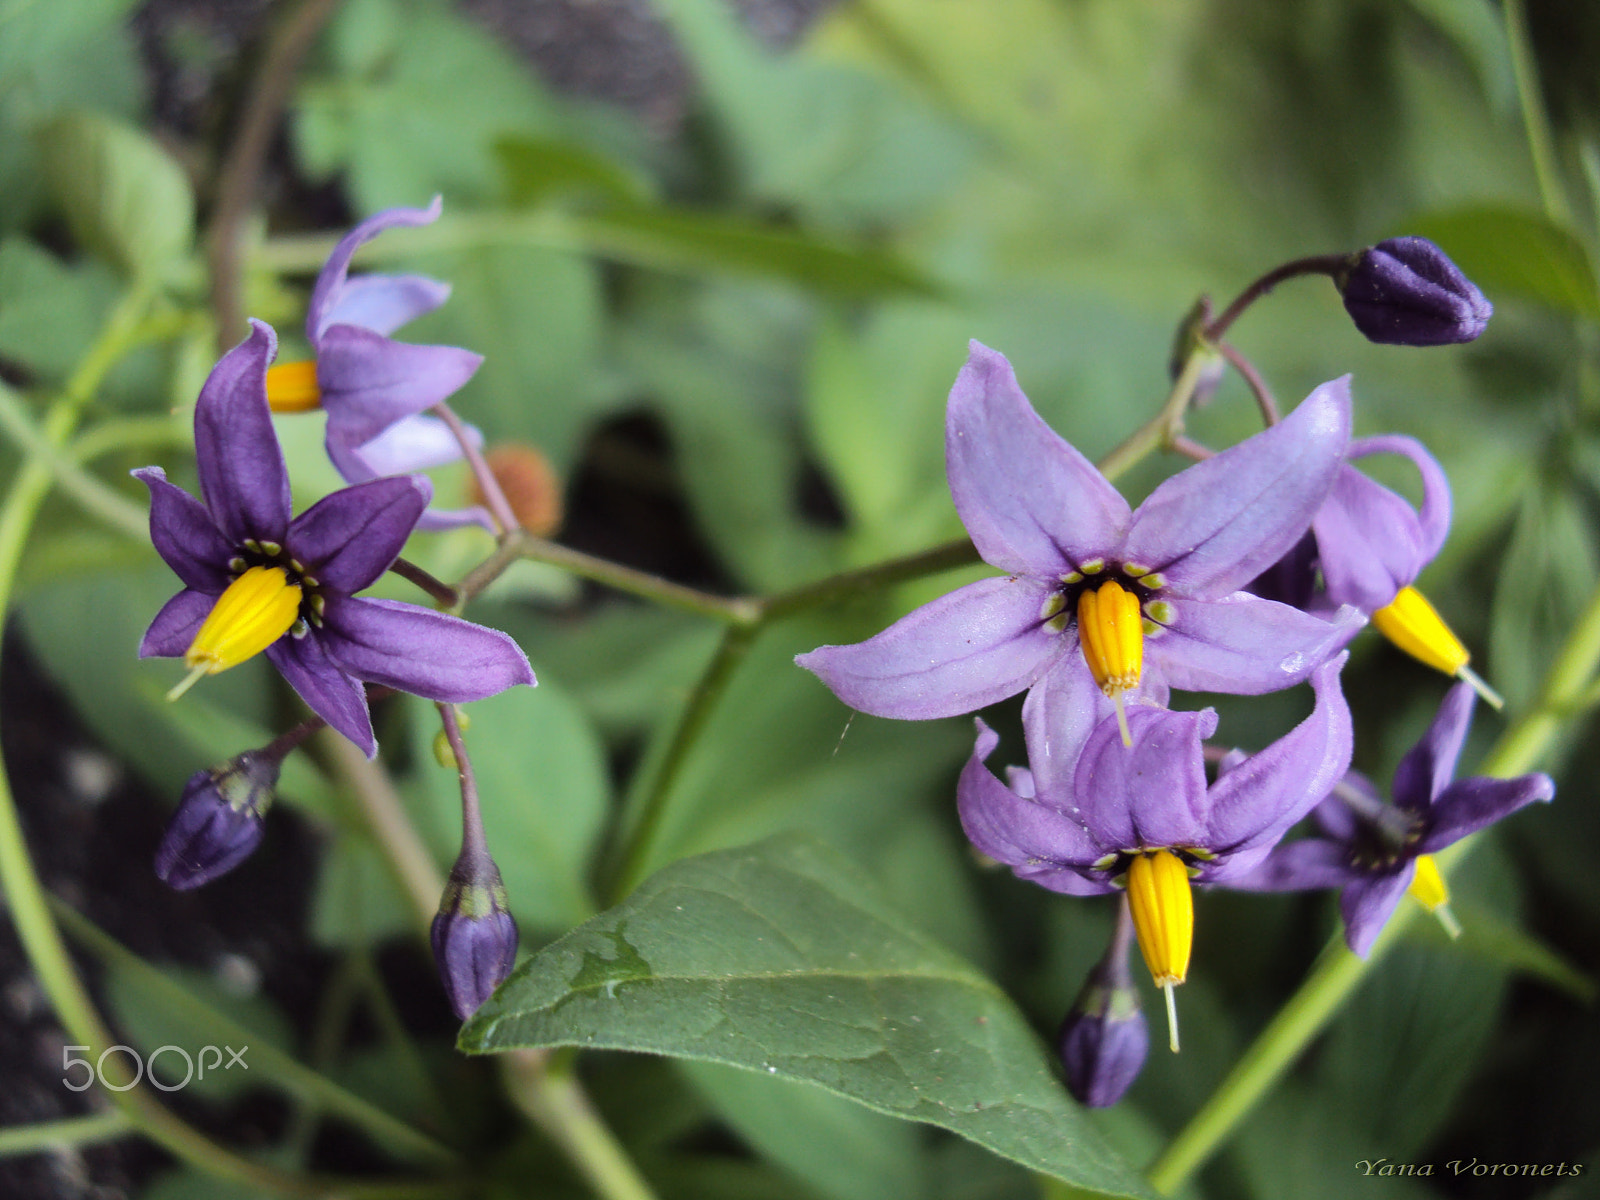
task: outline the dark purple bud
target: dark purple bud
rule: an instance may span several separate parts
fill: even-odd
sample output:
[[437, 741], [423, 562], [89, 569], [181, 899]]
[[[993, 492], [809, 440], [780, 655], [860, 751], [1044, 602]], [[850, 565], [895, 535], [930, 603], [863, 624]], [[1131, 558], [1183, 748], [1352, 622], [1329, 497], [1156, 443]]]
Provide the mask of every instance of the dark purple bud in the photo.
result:
[[178, 807], [169, 823], [155, 857], [156, 876], [176, 890], [192, 890], [232, 870], [256, 849], [263, 835], [263, 816], [272, 803], [283, 755], [262, 751], [244, 752], [223, 766], [195, 773], [186, 784]]
[[471, 1017], [513, 968], [518, 942], [517, 926], [508, 909], [506, 893], [498, 868], [485, 852], [464, 850], [452, 871], [431, 928], [431, 943], [444, 988], [457, 1017], [464, 1021]]
[[1353, 256], [1347, 270], [1336, 278], [1346, 308], [1360, 332], [1371, 341], [1383, 344], [1430, 346], [1474, 341], [1484, 330], [1493, 310], [1491, 304], [1439, 247], [1425, 238], [1411, 236], [1386, 240]]
[[1058, 1044], [1070, 1093], [1080, 1102], [1091, 1107], [1108, 1107], [1117, 1103], [1138, 1076], [1147, 1056], [1149, 1040], [1146, 1022], [1127, 961], [1134, 927], [1125, 901], [1120, 904], [1116, 928], [1106, 954], [1090, 972], [1058, 1034]]

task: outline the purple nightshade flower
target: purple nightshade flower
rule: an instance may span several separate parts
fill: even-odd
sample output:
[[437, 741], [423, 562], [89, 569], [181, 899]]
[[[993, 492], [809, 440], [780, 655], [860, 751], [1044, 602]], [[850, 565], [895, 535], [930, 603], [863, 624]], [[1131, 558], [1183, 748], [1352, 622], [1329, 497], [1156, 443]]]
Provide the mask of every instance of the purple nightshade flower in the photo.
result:
[[1429, 729], [1395, 769], [1392, 804], [1385, 801], [1366, 778], [1351, 771], [1312, 813], [1322, 835], [1279, 845], [1255, 870], [1231, 883], [1244, 890], [1279, 891], [1341, 887], [1340, 905], [1350, 950], [1364, 957], [1407, 890], [1452, 926], [1445, 907], [1449, 896], [1432, 854], [1532, 802], [1553, 799], [1554, 782], [1542, 772], [1508, 779], [1477, 777], [1451, 782], [1470, 722], [1475, 697], [1471, 685], [1459, 682], [1450, 689]]
[[[428, 209], [392, 208], [365, 220], [339, 241], [319, 275], [308, 307], [306, 332], [315, 354], [315, 361], [282, 363], [268, 370], [268, 397], [274, 411], [288, 412], [322, 408], [327, 412], [326, 449], [335, 466], [350, 484], [424, 469], [458, 460], [463, 453], [451, 429], [440, 419], [420, 414], [448, 398], [469, 380], [483, 360], [481, 356], [457, 347], [401, 343], [387, 336], [398, 327], [442, 305], [450, 294], [450, 285], [421, 276], [372, 274], [347, 277], [355, 250], [388, 228], [429, 224], [439, 216], [443, 204], [437, 196]], [[437, 530], [472, 523], [494, 531], [488, 512], [476, 507], [457, 511], [428, 511], [417, 527]], [[481, 435], [469, 426], [469, 435], [481, 443]]]
[[1311, 715], [1288, 734], [1207, 786], [1202, 742], [1216, 730], [1215, 710], [1182, 713], [1140, 704], [1127, 712], [1132, 745], [1123, 746], [1115, 720], [1105, 718], [1094, 728], [1076, 759], [1063, 769], [1040, 741], [1037, 726], [1027, 729], [1031, 771], [1011, 771], [1009, 786], [994, 776], [984, 764], [998, 737], [979, 720], [977, 744], [958, 782], [959, 811], [966, 834], [979, 851], [1012, 867], [1016, 876], [1066, 894], [1087, 895], [1126, 889], [1142, 953], [1158, 986], [1166, 987], [1176, 1043], [1170, 988], [1185, 979], [1192, 934], [1191, 882], [1226, 883], [1260, 864], [1284, 834], [1333, 788], [1349, 766], [1352, 721], [1338, 681], [1346, 656], [1340, 653], [1311, 672], [1317, 702]]
[[1126, 905], [1119, 905], [1116, 927], [1108, 951], [1088, 975], [1056, 1038], [1069, 1090], [1076, 1099], [1089, 1107], [1108, 1107], [1118, 1102], [1139, 1075], [1148, 1053], [1148, 1025], [1127, 963], [1135, 928]]
[[1031, 687], [1027, 703], [1059, 743], [1079, 741], [1125, 692], [1142, 701], [1164, 704], [1167, 687], [1250, 694], [1274, 691], [1301, 681], [1360, 626], [1360, 614], [1344, 609], [1332, 622], [1240, 590], [1295, 545], [1324, 501], [1346, 451], [1351, 418], [1347, 378], [1318, 387], [1286, 420], [1163, 482], [1135, 511], [1088, 460], [1037, 417], [1004, 356], [975, 342], [949, 397], [946, 434], [947, 467], [954, 504], [982, 559], [1007, 574], [967, 585], [914, 611], [878, 635], [855, 645], [822, 647], [797, 658], [853, 708], [885, 717], [922, 720], [972, 711]]
[[453, 869], [430, 929], [431, 944], [442, 983], [456, 1016], [464, 1021], [471, 1017], [509, 973], [514, 965], [519, 933], [509, 908], [501, 873], [485, 849], [471, 846], [464, 848]]
[[201, 391], [195, 410], [196, 455], [203, 503], [167, 481], [160, 467], [134, 471], [151, 493], [151, 536], [156, 549], [186, 586], [155, 617], [140, 646], [140, 656], [184, 657], [192, 673], [174, 696], [204, 673], [216, 673], [262, 650], [312, 710], [372, 757], [376, 751], [363, 680], [449, 703], [475, 700], [535, 679], [523, 652], [507, 635], [434, 610], [400, 602], [356, 597], [393, 563], [431, 496], [431, 485], [420, 475], [382, 478], [334, 492], [292, 519], [289, 482], [266, 401], [265, 376], [277, 344], [271, 327], [253, 320], [251, 336], [220, 359]]
[[1423, 237], [1409, 236], [1386, 240], [1355, 255], [1348, 269], [1335, 279], [1347, 311], [1361, 333], [1375, 343], [1429, 347], [1475, 340], [1484, 330], [1493, 310], [1492, 305], [1438, 246]]
[[255, 851], [263, 835], [263, 817], [273, 801], [283, 756], [268, 750], [242, 753], [220, 768], [198, 771], [187, 781], [178, 806], [168, 824], [154, 859], [157, 877], [176, 890], [192, 890], [234, 869]]

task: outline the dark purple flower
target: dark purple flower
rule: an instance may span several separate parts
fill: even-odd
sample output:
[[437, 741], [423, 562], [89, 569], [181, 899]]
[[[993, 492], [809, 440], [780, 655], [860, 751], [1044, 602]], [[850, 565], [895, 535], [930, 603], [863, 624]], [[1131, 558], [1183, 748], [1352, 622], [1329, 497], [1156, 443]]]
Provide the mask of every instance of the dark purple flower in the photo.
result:
[[[437, 196], [428, 209], [392, 208], [365, 220], [339, 241], [319, 275], [308, 307], [306, 332], [315, 354], [314, 363], [290, 362], [270, 368], [268, 396], [277, 412], [323, 407], [327, 412], [326, 445], [330, 457], [347, 482], [360, 483], [388, 475], [404, 474], [458, 460], [463, 450], [444, 421], [420, 414], [447, 399], [473, 376], [483, 358], [458, 347], [401, 343], [386, 336], [402, 325], [442, 305], [451, 293], [449, 285], [422, 276], [371, 274], [348, 278], [349, 265], [356, 250], [388, 228], [429, 224], [439, 216], [442, 202]], [[475, 522], [493, 531], [493, 523], [486, 511], [477, 507], [453, 512], [426, 512], [418, 527], [435, 530]]]
[[1137, 988], [1133, 983], [1127, 962], [1134, 926], [1125, 904], [1119, 904], [1117, 926], [1106, 954], [1091, 971], [1061, 1027], [1057, 1041], [1069, 1091], [1080, 1102], [1091, 1107], [1108, 1107], [1118, 1102], [1139, 1075], [1148, 1053], [1149, 1035]]
[[185, 657], [193, 678], [227, 668], [262, 649], [314, 712], [372, 756], [376, 751], [363, 680], [449, 703], [478, 699], [535, 679], [524, 654], [507, 635], [431, 609], [398, 602], [355, 597], [391, 566], [431, 496], [429, 481], [416, 475], [383, 478], [334, 492], [297, 517], [291, 517], [289, 481], [266, 401], [265, 376], [277, 344], [271, 328], [252, 321], [252, 335], [220, 360], [203, 387], [195, 409], [196, 453], [203, 503], [167, 481], [160, 467], [135, 471], [151, 492], [151, 536], [157, 550], [186, 586], [155, 617], [140, 646], [140, 656]]
[[1281, 845], [1253, 871], [1230, 884], [1246, 890], [1277, 891], [1338, 887], [1349, 949], [1364, 958], [1408, 888], [1430, 908], [1439, 909], [1449, 897], [1430, 855], [1532, 802], [1553, 799], [1554, 782], [1542, 772], [1505, 780], [1480, 777], [1451, 782], [1473, 713], [1474, 691], [1469, 683], [1458, 683], [1450, 689], [1428, 731], [1397, 767], [1393, 783], [1393, 804], [1385, 802], [1370, 782], [1355, 772], [1349, 773], [1313, 813], [1322, 835]]
[[1163, 482], [1135, 511], [1092, 464], [1037, 417], [1003, 356], [975, 342], [948, 400], [946, 443], [949, 481], [954, 503], [981, 557], [1007, 574], [965, 586], [914, 611], [878, 635], [857, 645], [823, 647], [797, 657], [851, 707], [881, 716], [922, 720], [972, 711], [1031, 687], [1027, 704], [1056, 740], [1082, 741], [1090, 724], [1110, 711], [1108, 696], [1164, 704], [1167, 687], [1254, 695], [1300, 682], [1360, 624], [1359, 614], [1346, 610], [1332, 623], [1240, 590], [1299, 541], [1327, 494], [1347, 447], [1350, 403], [1346, 378], [1320, 386], [1285, 421]]
[[1343, 278], [1336, 278], [1346, 309], [1360, 332], [1374, 343], [1429, 346], [1470, 342], [1482, 334], [1493, 311], [1492, 305], [1438, 246], [1425, 238], [1410, 236], [1386, 240], [1357, 254]]
[[508, 908], [505, 889], [497, 866], [485, 851], [463, 851], [452, 871], [430, 931], [432, 947], [445, 991], [458, 1018], [464, 1021], [471, 1017], [513, 969], [518, 942], [518, 930]]
[[263, 837], [263, 816], [272, 803], [283, 755], [254, 751], [241, 754], [220, 768], [196, 772], [186, 783], [178, 806], [168, 824], [155, 856], [155, 875], [176, 890], [191, 890], [227, 873], [252, 854]]

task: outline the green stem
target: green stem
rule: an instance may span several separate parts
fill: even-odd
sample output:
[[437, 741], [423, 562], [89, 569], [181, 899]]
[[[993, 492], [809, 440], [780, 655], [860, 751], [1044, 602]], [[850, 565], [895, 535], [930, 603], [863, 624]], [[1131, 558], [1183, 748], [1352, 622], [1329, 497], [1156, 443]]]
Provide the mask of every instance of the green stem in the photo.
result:
[[653, 772], [637, 817], [623, 834], [617, 863], [605, 889], [613, 904], [628, 894], [641, 880], [653, 858], [672, 791], [690, 751], [755, 638], [754, 627], [731, 626], [726, 629], [719, 646], [688, 701], [660, 763]]
[[570, 1057], [561, 1058], [525, 1051], [502, 1055], [502, 1068], [509, 1096], [528, 1119], [565, 1150], [570, 1160], [578, 1166], [596, 1194], [606, 1200], [654, 1200], [654, 1194], [596, 1111], [572, 1073]]
[[272, 1081], [297, 1100], [312, 1103], [362, 1129], [376, 1141], [405, 1157], [429, 1160], [448, 1166], [461, 1166], [460, 1158], [455, 1152], [364, 1099], [351, 1093], [200, 1000], [78, 913], [57, 900], [52, 906], [57, 920], [79, 941], [107, 964], [133, 978], [159, 999], [165, 1010], [227, 1045], [249, 1045], [249, 1069]]
[[1505, 0], [1504, 11], [1509, 52], [1528, 144], [1537, 182], [1546, 216], [1560, 224], [1570, 223], [1570, 211], [1556, 165], [1554, 141], [1544, 108], [1537, 67], [1528, 31], [1523, 0]]
[[81, 467], [70, 454], [51, 444], [25, 411], [18, 395], [0, 382], [0, 428], [28, 459], [40, 463], [49, 473], [54, 484], [73, 499], [85, 511], [113, 528], [138, 540], [148, 537], [148, 523], [145, 508], [132, 502]]
[[1157, 449], [1171, 448], [1174, 439], [1183, 432], [1184, 415], [1209, 358], [1206, 352], [1195, 350], [1188, 355], [1160, 412], [1134, 432], [1100, 461], [1098, 465], [1101, 472], [1108, 480], [1115, 479]]
[[[1404, 905], [1394, 914], [1364, 961], [1347, 950], [1340, 935], [1335, 934], [1301, 987], [1263, 1031], [1204, 1106], [1151, 1166], [1146, 1176], [1157, 1190], [1170, 1195], [1204, 1164], [1301, 1053], [1421, 911], [1416, 905]], [[1576, 710], [1600, 667], [1600, 591], [1596, 589], [1548, 673], [1538, 703], [1503, 733], [1480, 766], [1479, 774], [1502, 778], [1522, 774], [1533, 768], [1548, 751], [1561, 729], [1564, 716]], [[1447, 877], [1469, 853], [1477, 837], [1468, 837], [1434, 856], [1442, 874]]]
[[109, 1109], [83, 1116], [0, 1129], [0, 1158], [43, 1152], [65, 1147], [78, 1147], [121, 1137], [137, 1130], [123, 1110]]

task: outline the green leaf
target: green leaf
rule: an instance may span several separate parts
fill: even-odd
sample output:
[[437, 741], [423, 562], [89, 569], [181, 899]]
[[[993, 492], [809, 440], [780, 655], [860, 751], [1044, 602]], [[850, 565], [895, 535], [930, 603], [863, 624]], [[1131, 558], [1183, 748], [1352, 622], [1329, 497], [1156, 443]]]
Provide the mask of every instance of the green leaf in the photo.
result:
[[174, 160], [140, 129], [86, 110], [61, 114], [39, 129], [36, 136], [46, 177], [62, 206], [76, 238], [130, 276], [156, 278], [188, 252], [194, 236], [194, 200], [187, 178]]
[[1150, 1196], [1149, 1188], [1111, 1154], [1052, 1076], [1041, 1045], [1003, 993], [969, 966], [915, 931], [874, 893], [859, 872], [811, 839], [790, 836], [677, 862], [646, 881], [630, 898], [531, 957], [462, 1030], [459, 1046], [470, 1053], [556, 1045], [635, 1050], [727, 1064], [812, 1083], [883, 1113], [944, 1127], [1029, 1167], [1110, 1196]]
[[826, 295], [854, 299], [891, 295], [941, 296], [944, 290], [940, 284], [898, 255], [720, 213], [701, 213], [683, 209], [617, 208], [573, 219], [576, 228], [595, 252], [666, 270], [696, 272], [712, 271], [785, 279]]
[[114, 277], [99, 265], [67, 266], [26, 238], [12, 237], [0, 242], [0, 356], [53, 383], [66, 379], [98, 332], [103, 315], [114, 295]]
[[[596, 909], [587, 885], [590, 860], [610, 805], [610, 789], [602, 747], [586, 716], [556, 684], [547, 680], [535, 688], [517, 687], [462, 707], [469, 723], [464, 737], [475, 773], [488, 843], [504, 878], [513, 915], [524, 929], [566, 929], [588, 918]], [[454, 861], [461, 839], [460, 793], [456, 771], [439, 766], [429, 749], [441, 726], [434, 706], [418, 701], [411, 704], [427, 808], [423, 826], [444, 864]]]
[[392, 205], [419, 205], [438, 192], [453, 200], [488, 200], [500, 191], [501, 174], [494, 152], [495, 143], [507, 135], [549, 136], [557, 131], [551, 102], [516, 57], [482, 30], [440, 5], [394, 0], [365, 0], [345, 6], [332, 22], [327, 41], [334, 73], [307, 80], [295, 100], [294, 139], [305, 169], [322, 179], [342, 172], [361, 212], [373, 212]]
[[510, 137], [499, 139], [494, 148], [505, 177], [507, 199], [514, 206], [531, 207], [554, 197], [593, 195], [602, 199], [628, 203], [641, 203], [650, 200], [651, 183], [639, 174], [616, 162], [584, 147], [570, 143], [529, 137]]
[[1600, 320], [1600, 297], [1593, 266], [1582, 243], [1570, 230], [1531, 210], [1486, 205], [1461, 207], [1424, 213], [1410, 220], [1402, 232], [1418, 234], [1434, 240], [1493, 301], [1503, 292], [1594, 321]]
[[1463, 933], [1453, 945], [1461, 952], [1497, 966], [1525, 973], [1565, 992], [1581, 1004], [1594, 1005], [1599, 991], [1594, 975], [1581, 969], [1538, 937], [1507, 918], [1499, 909], [1478, 903], [1453, 899], [1450, 906], [1461, 925]]

